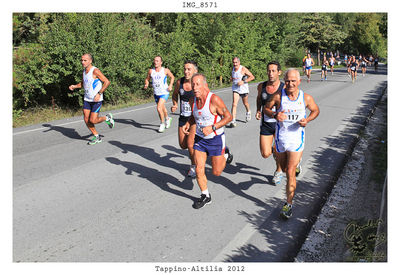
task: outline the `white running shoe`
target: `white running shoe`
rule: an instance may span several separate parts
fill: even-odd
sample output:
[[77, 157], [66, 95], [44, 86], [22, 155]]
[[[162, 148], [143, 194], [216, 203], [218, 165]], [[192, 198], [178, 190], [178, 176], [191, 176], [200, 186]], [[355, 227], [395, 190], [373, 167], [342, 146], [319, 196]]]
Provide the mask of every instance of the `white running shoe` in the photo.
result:
[[247, 112], [246, 113], [246, 122], [250, 121], [251, 119], [251, 111]]
[[166, 124], [165, 122], [166, 126], [165, 126], [167, 129], [170, 128], [172, 120], [172, 118], [170, 117], [166, 120]]
[[282, 180], [283, 176], [283, 172], [281, 170], [280, 172], [276, 171], [275, 170], [274, 176], [272, 180], [272, 182], [276, 185], [280, 184]]
[[196, 167], [195, 165], [191, 165], [189, 170], [188, 173], [188, 177], [195, 178], [196, 176]]
[[160, 133], [164, 132], [166, 127], [164, 123], [161, 123], [159, 128], [158, 131]]

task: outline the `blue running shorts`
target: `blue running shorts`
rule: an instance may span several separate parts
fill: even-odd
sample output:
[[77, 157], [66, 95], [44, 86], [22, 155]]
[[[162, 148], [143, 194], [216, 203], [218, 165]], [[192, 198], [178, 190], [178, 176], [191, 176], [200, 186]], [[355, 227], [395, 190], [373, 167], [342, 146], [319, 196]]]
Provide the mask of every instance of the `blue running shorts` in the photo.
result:
[[92, 102], [84, 101], [83, 108], [84, 109], [90, 110], [90, 111], [95, 113], [99, 113], [100, 109], [102, 105], [102, 101], [96, 102]]
[[225, 152], [225, 134], [221, 134], [223, 135], [218, 135], [213, 137], [209, 139], [205, 139], [197, 135], [195, 137], [194, 150], [195, 150], [207, 153], [208, 156], [219, 156], [224, 154]]

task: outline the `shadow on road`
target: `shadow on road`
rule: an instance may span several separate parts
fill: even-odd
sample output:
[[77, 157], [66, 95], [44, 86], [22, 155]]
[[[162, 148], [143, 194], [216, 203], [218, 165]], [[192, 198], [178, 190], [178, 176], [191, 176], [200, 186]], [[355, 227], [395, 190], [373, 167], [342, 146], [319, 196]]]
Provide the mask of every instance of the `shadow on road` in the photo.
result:
[[132, 119], [114, 119], [115, 122], [118, 123], [130, 125], [137, 128], [153, 130], [153, 131], [157, 132], [158, 128], [159, 125], [151, 124], [149, 124], [139, 123]]
[[77, 131], [73, 128], [69, 128], [57, 126], [54, 126], [50, 124], [42, 124], [43, 127], [48, 127], [49, 129], [42, 131], [45, 133], [51, 131], [55, 131], [59, 132], [65, 136], [72, 139], [87, 140], [91, 135], [91, 134], [83, 136], [79, 135]]

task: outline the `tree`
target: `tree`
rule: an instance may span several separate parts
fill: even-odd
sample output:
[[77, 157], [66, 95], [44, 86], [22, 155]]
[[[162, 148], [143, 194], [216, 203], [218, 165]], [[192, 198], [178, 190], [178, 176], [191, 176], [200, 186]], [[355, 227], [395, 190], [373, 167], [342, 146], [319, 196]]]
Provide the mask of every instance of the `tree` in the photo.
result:
[[344, 42], [345, 37], [346, 39], [346, 34], [340, 30], [340, 26], [335, 24], [334, 23], [332, 18], [330, 15], [321, 13], [313, 13], [311, 14], [307, 14], [302, 16], [301, 20], [300, 41], [308, 48], [313, 51], [318, 53], [318, 66], [320, 63], [320, 50], [326, 50], [330, 47], [336, 47]]
[[357, 16], [352, 33], [352, 38], [354, 42], [355, 47], [358, 51], [358, 53], [378, 55], [379, 56], [387, 56], [387, 42], [385, 36], [387, 36], [387, 33], [382, 34], [380, 30], [382, 25], [382, 15], [373, 13], [365, 13], [357, 15]]

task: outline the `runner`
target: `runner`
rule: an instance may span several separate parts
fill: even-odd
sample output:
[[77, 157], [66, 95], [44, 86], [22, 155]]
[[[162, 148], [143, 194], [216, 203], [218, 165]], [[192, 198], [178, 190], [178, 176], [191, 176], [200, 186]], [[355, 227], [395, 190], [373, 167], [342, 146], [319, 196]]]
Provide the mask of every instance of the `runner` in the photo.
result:
[[306, 71], [305, 60], [306, 60], [308, 56], [308, 52], [306, 49], [305, 54], [305, 55], [302, 60], [303, 68], [303, 75], [306, 75]]
[[192, 76], [192, 89], [196, 98], [190, 100], [192, 108], [193, 115], [185, 125], [183, 129], [185, 134], [189, 134], [190, 125], [196, 124], [196, 131], [194, 147], [194, 158], [196, 166], [196, 179], [201, 191], [201, 195], [199, 199], [193, 203], [193, 207], [197, 209], [201, 208], [207, 204], [211, 203], [211, 197], [207, 185], [207, 178], [205, 174], [205, 166], [208, 155], [210, 156], [213, 175], [218, 176], [222, 173], [227, 163], [231, 162], [233, 158], [225, 144], [224, 126], [232, 120], [232, 116], [220, 97], [211, 92], [208, 88], [205, 76], [201, 74], [196, 74]]
[[308, 84], [310, 82], [312, 67], [314, 65], [314, 61], [312, 57], [311, 59], [311, 54], [309, 53], [308, 52], [307, 57], [304, 62], [307, 76], [307, 80]]
[[378, 70], [378, 66], [379, 60], [377, 55], [374, 59], [374, 62], [375, 72], [379, 71]]
[[233, 67], [231, 75], [231, 82], [233, 82], [232, 88], [233, 94], [231, 113], [233, 117], [232, 121], [230, 125], [232, 127], [236, 127], [236, 111], [240, 96], [246, 109], [246, 123], [251, 119], [251, 113], [250, 106], [248, 102], [248, 97], [249, 91], [248, 82], [254, 80], [253, 74], [245, 67], [240, 64], [240, 60], [238, 57], [234, 57], [232, 61], [233, 63]]
[[[280, 92], [274, 94], [270, 101], [268, 101], [264, 108], [264, 113], [270, 117], [275, 117], [277, 121], [275, 140], [277, 155], [282, 168], [286, 172], [287, 180], [286, 191], [287, 199], [281, 211], [281, 216], [285, 218], [291, 217], [292, 213], [292, 205], [296, 187], [296, 183], [295, 170], [301, 158], [304, 147], [305, 137], [305, 126], [319, 115], [319, 109], [311, 95], [305, 93], [298, 88], [301, 81], [299, 72], [295, 69], [289, 69], [285, 74], [285, 88]], [[310, 110], [309, 117], [306, 116], [306, 107]], [[273, 107], [277, 108], [277, 112], [273, 111]]]
[[281, 74], [281, 67], [279, 62], [273, 61], [268, 63], [267, 68], [268, 80], [264, 82], [259, 84], [257, 88], [258, 94], [256, 104], [257, 108], [256, 119], [259, 120], [261, 119], [260, 130], [260, 139], [259, 141], [260, 151], [263, 158], [267, 158], [273, 153], [276, 164], [276, 169], [272, 181], [276, 185], [281, 183], [283, 176], [282, 167], [281, 169], [280, 164], [277, 160], [276, 156], [276, 152], [273, 147], [273, 138], [275, 133], [276, 121], [273, 117], [269, 117], [263, 113], [263, 109], [267, 101], [276, 93], [281, 91], [284, 87], [284, 83], [280, 81], [279, 77]]
[[114, 127], [114, 120], [112, 114], [110, 113], [105, 116], [100, 117], [99, 115], [100, 109], [102, 105], [104, 92], [110, 84], [110, 81], [103, 75], [101, 71], [92, 64], [94, 62], [93, 57], [89, 52], [81, 56], [81, 63], [83, 67], [83, 78], [81, 82], [75, 85], [70, 85], [69, 90], [73, 91], [74, 89], [83, 87], [85, 91], [83, 109], [84, 120], [86, 125], [93, 135], [92, 139], [87, 144], [92, 145], [102, 142], [102, 140], [97, 131], [94, 125], [105, 121], [111, 129]]
[[363, 77], [364, 77], [366, 73], [367, 65], [368, 61], [365, 56], [363, 56], [361, 61], [361, 65], [362, 73]]
[[329, 64], [329, 63], [326, 58], [326, 56], [323, 57], [323, 58], [321, 70], [321, 81], [326, 80], [327, 80], [327, 67]]
[[335, 62], [335, 58], [332, 54], [329, 59], [329, 63], [330, 67], [331, 75], [333, 75], [333, 73]]
[[348, 56], [350, 57], [347, 59], [345, 59], [347, 68], [348, 76], [350, 79], [351, 77], [351, 71], [350, 67], [352, 62], [352, 56]]
[[[165, 129], [170, 127], [171, 125], [172, 118], [168, 116], [168, 113], [165, 104], [168, 99], [169, 93], [172, 89], [174, 81], [174, 76], [168, 68], [161, 67], [163, 62], [161, 56], [156, 56], [154, 59], [154, 68], [149, 69], [147, 76], [145, 80], [145, 84], [144, 89], [146, 90], [148, 87], [150, 79], [152, 79], [152, 84], [154, 92], [154, 96], [157, 107], [157, 111], [161, 122], [158, 131], [161, 133], [165, 131]], [[167, 80], [167, 76], [170, 77], [170, 83], [168, 86]]]
[[197, 64], [193, 61], [186, 61], [184, 64], [184, 77], [180, 78], [176, 83], [174, 91], [172, 95], [172, 100], [173, 104], [171, 108], [171, 112], [175, 112], [178, 107], [178, 98], [180, 98], [180, 113], [178, 130], [178, 134], [179, 144], [182, 149], [188, 149], [191, 162], [191, 165], [187, 175], [190, 177], [196, 177], [195, 164], [193, 155], [194, 153], [193, 146], [196, 126], [193, 124], [189, 131], [190, 135], [186, 135], [183, 130], [183, 127], [192, 115], [192, 111], [191, 106], [189, 102], [194, 96], [191, 83], [191, 77], [198, 71]]
[[369, 62], [368, 61], [368, 66], [372, 67], [372, 63], [373, 59], [372, 55], [370, 55], [368, 60]]
[[357, 77], [357, 70], [359, 66], [359, 65], [354, 55], [351, 58], [350, 66], [349, 67], [351, 71], [351, 75], [352, 83], [354, 83]]

